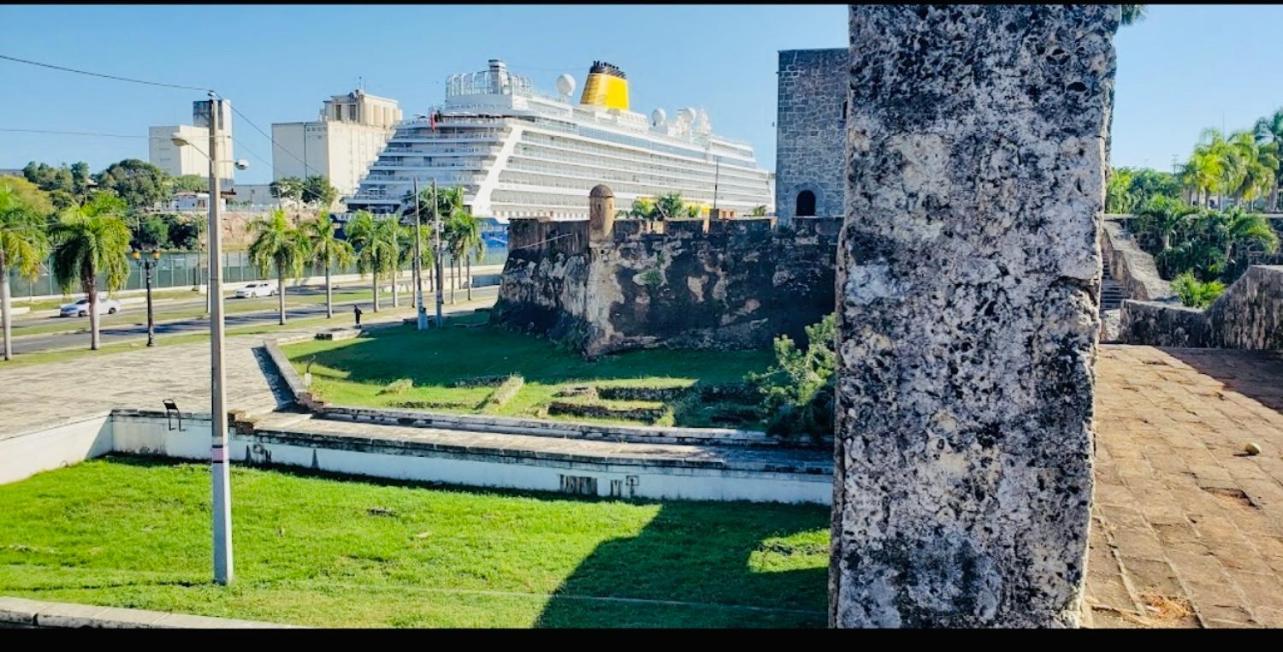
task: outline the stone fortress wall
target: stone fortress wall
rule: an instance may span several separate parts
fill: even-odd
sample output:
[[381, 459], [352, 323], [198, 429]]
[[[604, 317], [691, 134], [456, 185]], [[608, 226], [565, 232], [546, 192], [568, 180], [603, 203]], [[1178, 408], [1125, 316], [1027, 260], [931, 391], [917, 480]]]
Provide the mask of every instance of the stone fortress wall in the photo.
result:
[[1255, 350], [1283, 350], [1283, 266], [1254, 265], [1237, 280], [1206, 310], [1155, 301], [1124, 301], [1121, 312], [1120, 339], [1123, 343], [1167, 347], [1220, 348]]
[[[509, 228], [509, 253], [492, 318], [496, 323], [559, 340], [590, 357], [630, 349], [660, 347], [728, 349], [766, 347], [776, 335], [786, 334], [800, 341], [806, 327], [834, 310], [835, 261], [840, 218], [803, 218], [788, 226], [778, 226], [769, 218], [651, 221], [614, 219], [613, 197], [592, 197], [591, 220], [564, 222], [512, 219]], [[593, 193], [610, 192], [600, 185]]]
[[847, 98], [847, 70], [849, 55], [847, 48], [790, 50], [779, 51], [777, 127], [777, 154], [775, 192], [776, 214], [781, 223], [787, 224], [797, 215], [798, 195], [806, 190], [812, 192], [816, 201], [813, 215], [834, 216], [843, 214], [846, 183], [844, 179], [845, 110]]

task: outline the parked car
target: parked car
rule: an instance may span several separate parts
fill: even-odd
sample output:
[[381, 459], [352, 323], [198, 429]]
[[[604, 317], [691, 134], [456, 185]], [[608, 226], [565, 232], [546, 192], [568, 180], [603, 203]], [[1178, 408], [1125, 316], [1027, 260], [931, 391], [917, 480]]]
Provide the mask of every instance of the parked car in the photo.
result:
[[[59, 313], [60, 317], [83, 317], [88, 315], [89, 307], [89, 299], [86, 297], [72, 303], [61, 305]], [[99, 315], [106, 314], [116, 314], [120, 309], [122, 304], [119, 301], [100, 295], [97, 302], [97, 312]]]
[[266, 297], [275, 296], [278, 291], [276, 282], [272, 281], [263, 281], [259, 282], [250, 283], [235, 291], [234, 298], [245, 298]]

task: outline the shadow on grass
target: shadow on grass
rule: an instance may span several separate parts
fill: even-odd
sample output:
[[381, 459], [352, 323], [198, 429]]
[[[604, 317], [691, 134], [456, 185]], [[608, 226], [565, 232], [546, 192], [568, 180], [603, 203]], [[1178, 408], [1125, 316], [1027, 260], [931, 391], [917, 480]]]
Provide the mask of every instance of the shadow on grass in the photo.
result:
[[798, 519], [798, 507], [741, 503], [742, 509], [756, 511], [752, 518], [735, 519], [712, 513], [699, 503], [667, 502], [638, 536], [607, 541], [599, 545], [558, 589], [537, 619], [537, 627], [661, 627], [823, 627], [826, 622], [827, 566], [770, 571], [753, 569], [749, 561], [753, 554], [810, 555], [825, 552], [786, 542], [784, 538], [824, 525], [826, 514], [820, 507]]

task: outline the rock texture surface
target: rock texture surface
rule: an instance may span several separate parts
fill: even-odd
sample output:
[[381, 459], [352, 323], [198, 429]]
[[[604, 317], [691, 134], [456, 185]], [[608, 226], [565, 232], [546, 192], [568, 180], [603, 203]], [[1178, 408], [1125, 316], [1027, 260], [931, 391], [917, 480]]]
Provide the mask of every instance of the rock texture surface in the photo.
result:
[[1123, 303], [1119, 342], [1167, 347], [1209, 347], [1252, 350], [1283, 350], [1283, 266], [1257, 266], [1251, 267], [1205, 311], [1194, 308], [1157, 302], [1127, 301]]
[[1096, 346], [1101, 259], [1099, 233], [1104, 193], [1104, 158], [1115, 66], [1112, 38], [1120, 17], [1117, 6], [917, 6], [851, 6], [847, 216], [839, 249], [839, 395], [830, 587], [830, 623], [840, 627], [1041, 627], [1078, 624], [1092, 488], [1093, 365]]
[[1125, 288], [1126, 298], [1143, 301], [1160, 301], [1169, 302], [1177, 300], [1169, 282], [1163, 280], [1159, 274], [1153, 257], [1139, 247], [1135, 240], [1117, 220], [1106, 219], [1103, 223], [1101, 244], [1103, 257], [1108, 261], [1115, 280]]
[[[493, 317], [498, 323], [551, 337], [591, 357], [631, 349], [657, 347], [729, 349], [766, 347], [776, 335], [786, 334], [800, 342], [804, 329], [835, 309], [835, 267], [840, 219], [800, 218], [787, 228], [774, 228], [769, 219], [675, 220], [657, 225], [622, 219], [611, 224], [610, 239], [588, 240], [589, 222], [540, 223], [516, 218], [510, 222], [510, 251]], [[576, 235], [552, 241], [568, 232]]]

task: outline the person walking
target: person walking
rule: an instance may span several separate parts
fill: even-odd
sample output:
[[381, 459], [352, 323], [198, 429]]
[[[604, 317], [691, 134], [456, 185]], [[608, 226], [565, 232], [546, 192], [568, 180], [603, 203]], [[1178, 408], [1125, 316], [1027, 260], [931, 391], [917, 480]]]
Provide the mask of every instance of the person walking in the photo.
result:
[[353, 310], [355, 319], [355, 323], [356, 327], [361, 327], [361, 322], [362, 311], [358, 305], [354, 305]]

